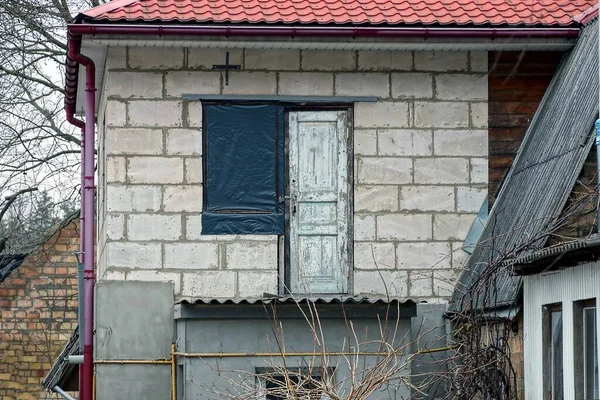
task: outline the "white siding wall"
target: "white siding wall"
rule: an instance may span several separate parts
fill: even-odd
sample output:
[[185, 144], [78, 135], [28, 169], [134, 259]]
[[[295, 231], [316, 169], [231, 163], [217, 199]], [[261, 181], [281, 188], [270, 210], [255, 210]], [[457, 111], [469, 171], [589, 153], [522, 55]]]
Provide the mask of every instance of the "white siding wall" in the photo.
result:
[[[561, 271], [529, 276], [524, 278], [524, 346], [525, 372], [525, 400], [544, 400], [543, 375], [543, 334], [544, 328], [542, 322], [543, 305], [557, 303], [562, 303], [563, 333], [563, 339], [564, 347], [563, 354], [564, 400], [575, 400], [575, 393], [582, 394], [583, 388], [575, 386], [573, 339], [574, 335], [573, 302], [582, 300], [595, 298], [597, 306], [600, 303], [600, 263], [596, 262], [566, 269]], [[600, 321], [600, 308], [597, 307], [597, 321]], [[596, 336], [600, 339], [600, 324], [598, 324], [599, 331]]]
[[[264, 292], [277, 292], [277, 238], [273, 236], [201, 236], [201, 103], [182, 101], [181, 94], [310, 95], [366, 95], [380, 97], [377, 103], [355, 103], [354, 136], [354, 226], [355, 250], [352, 294], [384, 295], [386, 285], [391, 295], [438, 302], [447, 300], [466, 255], [460, 247], [487, 191], [487, 54], [463, 52], [407, 52], [230, 50], [230, 63], [243, 65], [241, 71], [231, 71], [229, 85], [225, 85], [223, 73], [212, 70], [212, 65], [225, 62], [225, 49], [111, 48], [108, 53], [102, 102], [106, 116], [105, 138], [100, 131], [101, 156], [106, 187], [101, 189], [102, 197], [100, 212], [100, 279], [173, 280], [177, 296], [258, 297]], [[231, 264], [232, 259], [253, 261]]]

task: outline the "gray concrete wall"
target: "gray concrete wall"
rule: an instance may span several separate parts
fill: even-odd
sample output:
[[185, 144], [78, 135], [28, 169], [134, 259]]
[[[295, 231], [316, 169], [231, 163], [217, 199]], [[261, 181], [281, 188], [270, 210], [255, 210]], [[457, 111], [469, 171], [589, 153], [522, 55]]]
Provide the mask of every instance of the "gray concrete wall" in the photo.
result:
[[[361, 381], [362, 372], [370, 371], [379, 358], [374, 356], [348, 357], [332, 356], [325, 359], [322, 355], [322, 347], [315, 344], [315, 336], [304, 319], [280, 319], [276, 321], [265, 319], [238, 319], [182, 319], [177, 322], [179, 351], [194, 353], [247, 353], [264, 352], [273, 353], [273, 356], [221, 357], [178, 357], [178, 376], [180, 392], [186, 399], [224, 399], [220, 391], [226, 391], [243, 399], [250, 399], [256, 385], [256, 368], [286, 366], [290, 368], [311, 366], [319, 368], [325, 366], [335, 368], [334, 381], [340, 384], [340, 393], [347, 393], [350, 386], [351, 367], [360, 372], [355, 374], [357, 383]], [[381, 326], [376, 318], [357, 318], [352, 320], [356, 337], [343, 319], [321, 319], [318, 342], [323, 343], [329, 352], [348, 351], [348, 346], [354, 346], [357, 339], [362, 345], [360, 351], [378, 352], [378, 344], [365, 344], [369, 341], [381, 341]], [[392, 343], [405, 354], [397, 358], [398, 378], [407, 377], [410, 372], [410, 363], [405, 355], [410, 351], [410, 319], [400, 319], [395, 340], [391, 338], [397, 321], [394, 317], [388, 324], [386, 343]], [[378, 389], [370, 399], [410, 399], [410, 389], [398, 379], [394, 379]], [[300, 356], [279, 357], [280, 351], [274, 332], [280, 332], [276, 327], [280, 322], [285, 352], [315, 352], [315, 357]]]
[[[257, 297], [278, 291], [278, 242], [275, 236], [201, 236], [202, 213], [202, 124], [201, 103], [182, 101], [182, 94], [299, 95], [327, 96], [376, 95], [377, 103], [354, 103], [354, 279], [350, 294], [379, 296], [388, 294], [439, 303], [447, 300], [466, 254], [459, 248], [487, 192], [487, 52], [326, 51], [159, 48], [109, 48], [100, 112], [105, 121], [99, 133], [100, 154], [99, 223], [99, 279], [174, 282], [175, 295], [226, 298]], [[229, 85], [225, 85], [223, 73], [212, 70], [212, 64], [222, 64], [229, 50], [231, 64], [240, 64], [242, 70], [230, 72]]]
[[[173, 289], [171, 283], [155, 282], [129, 282], [104, 280], [98, 283], [96, 291], [96, 317], [95, 360], [149, 360], [161, 358], [165, 359], [170, 357], [170, 349], [174, 334], [173, 305]], [[132, 399], [159, 400], [170, 399], [170, 365], [121, 365], [116, 364], [97, 364], [96, 400]]]

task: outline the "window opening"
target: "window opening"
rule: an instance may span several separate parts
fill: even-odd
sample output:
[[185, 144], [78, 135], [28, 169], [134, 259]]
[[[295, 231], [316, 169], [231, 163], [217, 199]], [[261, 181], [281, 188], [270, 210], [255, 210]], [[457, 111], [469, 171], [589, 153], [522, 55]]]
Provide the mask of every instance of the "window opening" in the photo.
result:
[[561, 304], [544, 305], [543, 321], [544, 327], [544, 346], [545, 350], [544, 371], [544, 386], [547, 394], [546, 398], [550, 400], [562, 400], [564, 395], [563, 380], [563, 328], [562, 309]]
[[597, 334], [597, 320], [596, 299], [590, 299], [588, 300], [578, 301], [573, 303], [574, 313], [574, 345], [575, 367], [575, 383], [577, 388], [584, 388], [576, 392], [576, 399], [593, 400], [600, 398], [599, 387], [599, 382]]

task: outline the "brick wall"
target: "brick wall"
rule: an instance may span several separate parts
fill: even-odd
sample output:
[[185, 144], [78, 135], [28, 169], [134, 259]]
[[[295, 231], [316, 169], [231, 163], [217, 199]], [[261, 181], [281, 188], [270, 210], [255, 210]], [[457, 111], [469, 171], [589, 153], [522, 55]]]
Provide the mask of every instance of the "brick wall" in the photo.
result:
[[73, 252], [79, 251], [79, 221], [77, 216], [54, 233], [40, 249], [27, 257], [18, 269], [12, 272], [0, 285], [0, 400], [10, 400], [57, 399], [62, 397], [43, 392], [41, 382], [55, 358], [66, 343], [77, 325], [77, 301], [76, 262]]
[[173, 280], [177, 296], [238, 297], [259, 296], [264, 292], [277, 292], [277, 254], [279, 243], [276, 236], [201, 236], [201, 103], [181, 101], [181, 94], [332, 95], [377, 95], [379, 102], [354, 104], [354, 203], [354, 294], [384, 294], [386, 285], [391, 295], [441, 302], [449, 295], [465, 254], [459, 249], [487, 192], [488, 176], [487, 115], [488, 65], [486, 52], [461, 52], [275, 51], [230, 49], [230, 63], [242, 65], [242, 70], [230, 72], [229, 85], [225, 85], [223, 73], [211, 70], [213, 64], [223, 64], [225, 49], [109, 48], [100, 117], [99, 272], [100, 279]]

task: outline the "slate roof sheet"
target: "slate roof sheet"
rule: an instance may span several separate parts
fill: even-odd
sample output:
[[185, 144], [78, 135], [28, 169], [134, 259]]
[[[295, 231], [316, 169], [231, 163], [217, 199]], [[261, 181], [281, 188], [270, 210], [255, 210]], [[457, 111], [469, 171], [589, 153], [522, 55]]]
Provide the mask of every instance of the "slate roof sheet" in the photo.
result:
[[596, 0], [210, 0], [116, 0], [84, 12], [80, 17], [98, 21], [143, 22], [245, 23], [296, 24], [338, 24], [371, 25], [383, 24], [394, 25], [406, 24], [431, 25], [494, 25], [547, 26], [569, 26], [580, 21], [590, 9], [596, 4]]
[[[533, 118], [514, 162], [508, 173], [481, 235], [464, 271], [461, 275], [450, 306], [451, 312], [511, 305], [518, 299], [522, 285], [522, 278], [514, 275], [504, 262], [512, 258], [525, 256], [545, 246], [549, 231], [562, 211], [588, 154], [593, 141], [593, 124], [598, 115], [598, 92], [599, 88], [598, 71], [598, 19], [584, 27], [577, 43], [573, 50], [566, 54]], [[498, 267], [497, 274], [489, 272]]]

